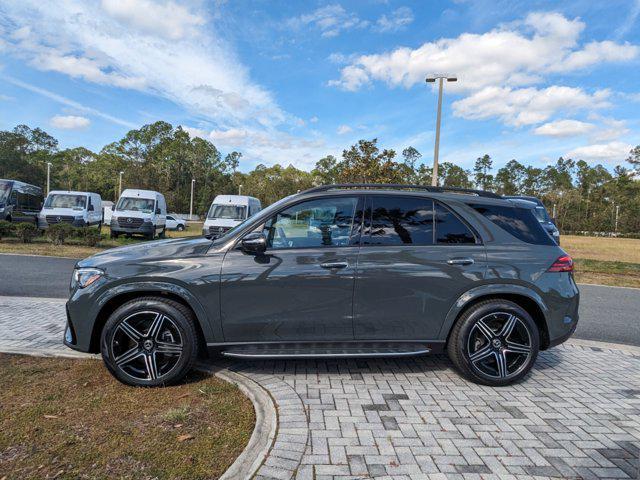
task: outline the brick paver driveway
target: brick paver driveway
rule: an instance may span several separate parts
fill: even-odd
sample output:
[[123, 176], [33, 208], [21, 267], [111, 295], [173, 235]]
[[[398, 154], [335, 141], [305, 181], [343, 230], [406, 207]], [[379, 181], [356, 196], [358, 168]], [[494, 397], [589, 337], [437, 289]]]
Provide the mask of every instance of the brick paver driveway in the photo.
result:
[[[518, 478], [534, 476], [573, 478], [638, 478], [638, 452], [640, 444], [640, 355], [633, 351], [568, 344], [540, 354], [532, 375], [518, 385], [501, 388], [482, 387], [462, 380], [444, 356], [422, 357], [413, 359], [231, 362], [227, 367], [254, 380], [270, 393], [278, 409], [278, 431], [271, 451], [258, 473], [259, 478], [407, 478]], [[0, 349], [45, 348], [49, 351], [61, 350], [60, 342], [64, 320], [63, 301], [0, 297]]]

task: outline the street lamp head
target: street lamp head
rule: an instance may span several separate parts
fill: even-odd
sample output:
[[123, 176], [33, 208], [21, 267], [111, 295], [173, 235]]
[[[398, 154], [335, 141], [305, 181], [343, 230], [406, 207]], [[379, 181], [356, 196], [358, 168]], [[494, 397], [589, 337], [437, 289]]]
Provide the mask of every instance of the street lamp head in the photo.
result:
[[120, 171], [119, 174], [121, 175], [125, 172], [122, 171]]
[[444, 79], [450, 82], [456, 82], [458, 77], [454, 74], [448, 73], [437, 73], [433, 74], [428, 74], [425, 80], [428, 83], [432, 83], [436, 81], [438, 79]]

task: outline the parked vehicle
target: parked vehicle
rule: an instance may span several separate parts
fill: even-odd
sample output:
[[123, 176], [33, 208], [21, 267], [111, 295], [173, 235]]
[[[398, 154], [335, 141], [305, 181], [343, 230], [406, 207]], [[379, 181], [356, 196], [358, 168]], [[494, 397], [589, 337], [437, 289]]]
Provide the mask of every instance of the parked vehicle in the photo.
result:
[[440, 188], [358, 184], [316, 187], [277, 202], [215, 240], [199, 237], [115, 249], [80, 261], [74, 269], [64, 343], [73, 349], [101, 354], [107, 367], [115, 377], [126, 384], [151, 386], [175, 383], [185, 375], [201, 351], [243, 358], [373, 357], [414, 355], [446, 351], [463, 376], [482, 384], [497, 386], [516, 382], [528, 373], [540, 351], [562, 343], [572, 335], [578, 322], [579, 292], [573, 277], [573, 260], [546, 234], [532, 210], [488, 192]]
[[166, 230], [172, 230], [183, 231], [187, 228], [187, 224], [185, 220], [174, 216], [175, 215], [167, 215], [166, 220]]
[[56, 190], [49, 193], [38, 216], [38, 227], [45, 229], [52, 225], [60, 223], [67, 223], [77, 227], [95, 226], [100, 230], [103, 221], [102, 202], [100, 195], [92, 192], [66, 191], [60, 191]]
[[214, 237], [219, 237], [231, 229], [257, 213], [262, 209], [260, 200], [254, 197], [238, 195], [217, 195], [211, 205], [203, 226], [203, 235]]
[[536, 217], [545, 230], [554, 240], [560, 246], [560, 233], [555, 223], [555, 219], [552, 219], [541, 200], [536, 197], [530, 196], [505, 196], [505, 198], [530, 202], [534, 203], [534, 212]]
[[0, 220], [19, 222], [34, 222], [37, 226], [37, 216], [43, 204], [43, 193], [41, 188], [36, 186], [15, 180], [5, 179], [0, 179]]
[[112, 238], [117, 238], [121, 233], [130, 236], [136, 234], [143, 235], [149, 239], [153, 239], [157, 236], [163, 237], [166, 229], [166, 217], [167, 211], [165, 198], [161, 193], [149, 190], [127, 189], [122, 192], [112, 214], [110, 226]]

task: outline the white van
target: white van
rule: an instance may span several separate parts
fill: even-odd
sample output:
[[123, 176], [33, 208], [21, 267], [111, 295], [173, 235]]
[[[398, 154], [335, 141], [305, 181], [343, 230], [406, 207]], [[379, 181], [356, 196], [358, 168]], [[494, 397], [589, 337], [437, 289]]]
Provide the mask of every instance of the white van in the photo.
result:
[[217, 195], [213, 201], [209, 210], [203, 226], [203, 235], [210, 236], [215, 238], [221, 236], [229, 230], [254, 215], [261, 210], [261, 202], [257, 198], [239, 195]]
[[76, 227], [95, 226], [100, 229], [103, 222], [102, 201], [99, 194], [91, 192], [70, 191], [54, 190], [49, 193], [38, 216], [38, 225], [40, 229], [45, 229], [52, 225], [59, 223], [67, 223]]
[[149, 190], [125, 189], [122, 193], [113, 210], [110, 225], [112, 238], [117, 238], [121, 233], [129, 236], [136, 234], [143, 235], [149, 239], [153, 239], [157, 236], [163, 237], [166, 229], [166, 218], [167, 210], [165, 198], [161, 193]]

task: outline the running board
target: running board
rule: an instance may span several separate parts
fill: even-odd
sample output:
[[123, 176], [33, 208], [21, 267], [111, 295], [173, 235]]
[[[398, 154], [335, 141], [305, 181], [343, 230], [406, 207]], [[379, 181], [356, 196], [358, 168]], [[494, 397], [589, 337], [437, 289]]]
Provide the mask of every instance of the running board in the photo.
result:
[[290, 358], [294, 359], [331, 358], [343, 358], [366, 357], [373, 358], [423, 355], [432, 351], [424, 344], [409, 343], [407, 344], [394, 344], [370, 346], [348, 344], [344, 346], [314, 344], [310, 345], [256, 345], [236, 346], [220, 352], [224, 356], [236, 358], [255, 359], [277, 359]]

